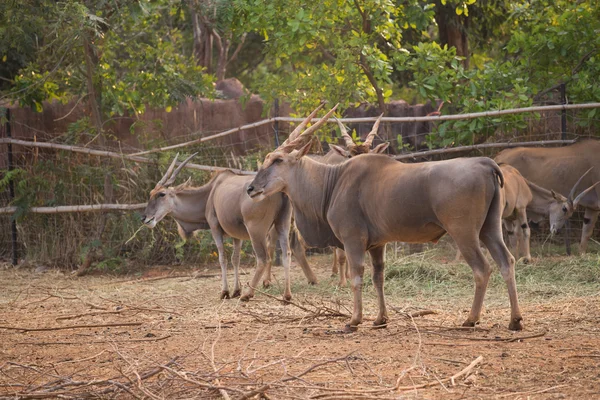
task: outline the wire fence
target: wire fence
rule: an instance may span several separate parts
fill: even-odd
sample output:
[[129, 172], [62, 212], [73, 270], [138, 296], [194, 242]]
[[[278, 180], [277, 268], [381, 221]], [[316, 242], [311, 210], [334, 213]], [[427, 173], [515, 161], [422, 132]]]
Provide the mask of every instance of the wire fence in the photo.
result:
[[[192, 132], [167, 138], [158, 134], [136, 138], [141, 147], [126, 146], [116, 139], [101, 147], [93, 133], [56, 132], [38, 125], [34, 127], [14, 117], [0, 126], [0, 225], [9, 228], [0, 230], [0, 259], [10, 263], [15, 252], [21, 262], [75, 269], [86, 261], [105, 271], [119, 271], [149, 264], [198, 264], [218, 260], [209, 232], [200, 232], [198, 240], [185, 243], [179, 238], [174, 220], [167, 218], [154, 229], [141, 229], [140, 215], [151, 190], [177, 152], [188, 154], [199, 153], [180, 175], [180, 183], [190, 176], [196, 186], [207, 182], [212, 171], [226, 168], [250, 175], [279, 138], [285, 138], [299, 119], [285, 117], [271, 118], [220, 131]], [[375, 144], [389, 140], [391, 155], [406, 162], [447, 159], [459, 156], [493, 156], [503, 148], [525, 142], [529, 145], [563, 145], [580, 138], [598, 138], [600, 103], [582, 105], [556, 106], [482, 113], [475, 115], [452, 115], [393, 118], [383, 118]], [[340, 120], [364, 138], [375, 118], [361, 117]], [[340, 135], [333, 120], [333, 124], [320, 131], [321, 147], [312, 150], [325, 152], [329, 143], [338, 143]], [[572, 225], [571, 239], [576, 242], [581, 233], [581, 215], [577, 215]], [[249, 246], [244, 248], [249, 258], [252, 252]]]

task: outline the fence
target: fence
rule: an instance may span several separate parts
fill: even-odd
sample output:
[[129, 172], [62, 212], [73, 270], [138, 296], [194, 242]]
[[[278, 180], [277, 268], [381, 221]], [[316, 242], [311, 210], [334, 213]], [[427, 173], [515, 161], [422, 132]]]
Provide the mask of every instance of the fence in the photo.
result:
[[[0, 145], [6, 149], [0, 160], [4, 173], [0, 183], [0, 224], [9, 228], [0, 232], [0, 258], [15, 263], [19, 260], [70, 268], [97, 261], [96, 267], [111, 271], [147, 264], [200, 263], [217, 259], [215, 249], [207, 232], [201, 232], [198, 241], [184, 244], [179, 238], [173, 221], [166, 219], [155, 230], [140, 229], [139, 217], [149, 193], [176, 152], [199, 153], [181, 174], [181, 181], [189, 177], [198, 185], [208, 181], [211, 171], [227, 168], [245, 174], [252, 174], [266, 153], [275, 147], [278, 138], [288, 136], [292, 124], [301, 118], [275, 117], [224, 131], [194, 133], [158, 142], [156, 138], [148, 139], [147, 148], [130, 151], [126, 153], [87, 144], [87, 140], [73, 139], [73, 135], [60, 135], [52, 141], [36, 141], [11, 138], [11, 127], [25, 122], [12, 120], [6, 121], [0, 131]], [[389, 140], [395, 158], [410, 162], [470, 155], [493, 155], [502, 148], [520, 145], [561, 145], [571, 143], [577, 138], [595, 137], [600, 122], [593, 111], [600, 107], [600, 103], [576, 105], [558, 105], [470, 114], [396, 118], [382, 118], [378, 141]], [[234, 133], [260, 126], [270, 126], [272, 134], [269, 147], [259, 135], [251, 135], [245, 140], [233, 141]], [[340, 119], [358, 132], [370, 129], [375, 117]], [[443, 138], [454, 138], [454, 142], [442, 149], [419, 151], [412, 143], [441, 143]], [[429, 131], [409, 138], [397, 133], [412, 130], [408, 124], [429, 123]], [[338, 132], [333, 129], [321, 135], [323, 147], [338, 140]], [[234, 149], [247, 149], [242, 156]], [[227, 143], [217, 141], [227, 136]], [[581, 231], [574, 229], [573, 238]]]

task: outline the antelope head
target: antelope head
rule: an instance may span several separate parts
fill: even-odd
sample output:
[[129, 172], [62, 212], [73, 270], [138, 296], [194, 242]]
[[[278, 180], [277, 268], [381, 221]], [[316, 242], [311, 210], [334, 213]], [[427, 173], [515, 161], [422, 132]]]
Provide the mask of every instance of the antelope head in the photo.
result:
[[356, 144], [353, 139], [348, 133], [345, 126], [336, 118], [339, 127], [346, 144], [346, 148], [336, 145], [331, 144], [330, 147], [335, 151], [344, 157], [349, 158], [362, 154], [372, 153], [377, 154], [383, 153], [389, 145], [389, 142], [380, 144], [371, 150], [371, 145], [377, 133], [380, 122], [383, 115], [382, 113], [374, 124], [372, 129], [362, 144]]
[[585, 195], [595, 188], [600, 182], [597, 182], [582, 192], [576, 197], [574, 197], [578, 186], [584, 178], [593, 168], [593, 167], [585, 172], [574, 185], [570, 192], [568, 197], [565, 197], [559, 193], [557, 193], [553, 190], [550, 190], [555, 201], [549, 206], [550, 231], [553, 236], [559, 229], [563, 227], [566, 222], [576, 210], [580, 202]]
[[178, 174], [181, 170], [197, 153], [195, 153], [186, 159], [175, 169], [177, 163], [178, 153], [175, 157], [165, 174], [150, 193], [150, 199], [141, 218], [142, 222], [148, 227], [153, 228], [166, 216], [170, 214], [176, 206], [176, 194], [190, 185], [190, 179], [178, 186], [172, 186]]
[[311, 135], [322, 125], [323, 125], [334, 112], [338, 105], [334, 106], [331, 110], [316, 123], [304, 130], [308, 123], [325, 104], [321, 104], [293, 131], [285, 142], [272, 152], [267, 155], [255, 178], [250, 184], [247, 189], [248, 195], [255, 201], [260, 201], [274, 193], [279, 192], [285, 192], [287, 182], [293, 169], [301, 158], [308, 153], [311, 147]]

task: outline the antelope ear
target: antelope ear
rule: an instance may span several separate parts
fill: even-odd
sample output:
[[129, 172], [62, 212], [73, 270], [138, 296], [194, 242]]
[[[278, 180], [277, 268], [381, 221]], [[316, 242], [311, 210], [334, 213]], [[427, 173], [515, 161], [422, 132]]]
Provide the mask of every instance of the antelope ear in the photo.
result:
[[554, 199], [558, 201], [563, 202], [567, 200], [565, 197], [560, 194], [555, 192], [554, 190], [550, 190], [551, 193]]
[[332, 144], [330, 144], [329, 147], [340, 155], [346, 158], [350, 158], [350, 154], [347, 150], [340, 146]]
[[380, 154], [384, 153], [387, 148], [388, 148], [390, 143], [389, 142], [385, 142], [378, 145], [371, 151], [371, 153]]
[[296, 159], [299, 159], [307, 154], [310, 150], [312, 146], [312, 141], [309, 141], [308, 143], [298, 150], [297, 154], [296, 155]]

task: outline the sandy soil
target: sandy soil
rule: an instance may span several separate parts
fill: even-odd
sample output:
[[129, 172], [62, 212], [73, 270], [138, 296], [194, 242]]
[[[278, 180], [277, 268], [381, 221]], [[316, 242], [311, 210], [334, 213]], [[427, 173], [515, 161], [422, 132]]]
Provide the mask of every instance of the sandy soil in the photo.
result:
[[[366, 294], [365, 323], [355, 334], [340, 334], [352, 302], [348, 288], [335, 288], [328, 271], [329, 257], [315, 256], [311, 258], [321, 282], [315, 287], [308, 288], [297, 267], [294, 271], [294, 304], [287, 305], [260, 293], [250, 303], [218, 299], [220, 284], [219, 271], [212, 266], [193, 271], [153, 268], [138, 278], [95, 276], [76, 278], [54, 271], [41, 272], [7, 269], [0, 271], [0, 395], [9, 398], [254, 398], [291, 399], [483, 398], [534, 399], [559, 398], [600, 398], [600, 296], [556, 298], [522, 304], [526, 330], [515, 334], [507, 329], [509, 310], [506, 299], [489, 303], [480, 326], [465, 331], [459, 326], [466, 315], [472, 298], [450, 299], [442, 293], [439, 297], [424, 296], [404, 301], [401, 294], [388, 295], [390, 322], [386, 329], [371, 329], [370, 324], [376, 313], [373, 291]], [[412, 318], [408, 315], [420, 310], [433, 310], [437, 313]], [[280, 280], [267, 292], [280, 295]], [[461, 376], [450, 379], [476, 361], [475, 365]], [[273, 270], [280, 279], [281, 268]]]

